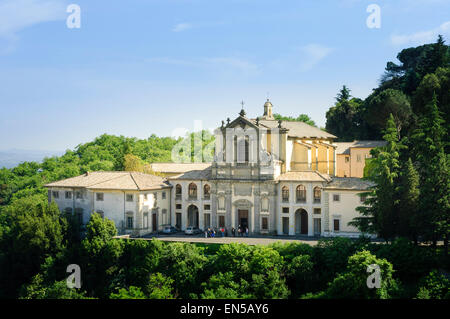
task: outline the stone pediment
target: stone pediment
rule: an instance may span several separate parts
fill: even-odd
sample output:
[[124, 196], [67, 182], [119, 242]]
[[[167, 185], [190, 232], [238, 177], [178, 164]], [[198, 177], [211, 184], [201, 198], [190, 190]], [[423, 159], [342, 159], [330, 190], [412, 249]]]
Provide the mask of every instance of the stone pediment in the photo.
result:
[[225, 127], [228, 128], [234, 128], [239, 127], [243, 129], [247, 126], [251, 127], [256, 129], [257, 127], [253, 122], [242, 116], [240, 116], [234, 120]]
[[240, 207], [244, 207], [249, 208], [253, 206], [252, 202], [248, 200], [244, 199], [240, 199], [238, 200], [237, 200], [233, 202], [233, 206]]

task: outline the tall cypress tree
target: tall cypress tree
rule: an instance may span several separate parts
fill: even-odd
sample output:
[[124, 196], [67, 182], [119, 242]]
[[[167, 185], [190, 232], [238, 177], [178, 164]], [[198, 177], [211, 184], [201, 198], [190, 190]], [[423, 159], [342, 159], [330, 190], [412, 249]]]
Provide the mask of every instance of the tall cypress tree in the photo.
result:
[[398, 218], [399, 190], [397, 185], [400, 173], [400, 161], [399, 163], [400, 151], [405, 147], [399, 140], [394, 118], [391, 114], [387, 121], [385, 132], [383, 139], [387, 141], [387, 145], [372, 152], [374, 164], [374, 171], [370, 178], [375, 184], [370, 190], [365, 205], [357, 208], [362, 216], [354, 219], [350, 224], [357, 227], [364, 232], [376, 233], [378, 236], [387, 240], [394, 238], [398, 233]]
[[413, 134], [412, 139], [414, 147], [413, 150], [418, 163], [420, 178], [420, 190], [421, 194], [420, 203], [420, 215], [422, 227], [421, 232], [425, 240], [431, 240], [435, 243], [438, 239], [444, 239], [447, 248], [450, 225], [449, 219], [450, 215], [450, 175], [448, 163], [450, 157], [445, 153], [446, 133], [443, 124], [443, 120], [438, 108], [436, 95], [434, 94], [432, 99], [425, 107], [426, 111], [419, 120], [418, 127]]
[[412, 162], [411, 157], [405, 163], [399, 180], [400, 184], [399, 189], [400, 195], [399, 199], [400, 199], [398, 207], [399, 216], [398, 227], [399, 235], [407, 237], [413, 240], [416, 244], [418, 240], [418, 235], [421, 227], [420, 220], [418, 215], [419, 211], [420, 190], [419, 189], [419, 175]]

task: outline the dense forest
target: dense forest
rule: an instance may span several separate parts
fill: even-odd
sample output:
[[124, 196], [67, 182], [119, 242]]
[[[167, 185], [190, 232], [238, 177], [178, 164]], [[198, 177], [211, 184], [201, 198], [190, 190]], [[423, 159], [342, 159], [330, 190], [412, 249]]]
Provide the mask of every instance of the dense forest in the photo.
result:
[[[81, 237], [80, 226], [74, 216], [62, 214], [54, 203], [48, 204], [44, 184], [90, 171], [109, 170], [126, 170], [151, 172], [150, 162], [170, 162], [174, 151], [182, 160], [211, 161], [213, 136], [207, 131], [190, 134], [185, 138], [162, 138], [152, 135], [147, 140], [105, 134], [58, 157], [45, 158], [42, 162], [26, 162], [10, 169], [0, 168], [0, 298], [449, 298], [449, 272], [448, 237], [450, 230], [450, 192], [448, 139], [450, 95], [450, 50], [441, 36], [436, 43], [402, 50], [398, 55], [399, 64], [389, 62], [377, 88], [364, 100], [350, 96], [350, 89], [344, 86], [337, 95], [335, 104], [327, 113], [326, 129], [346, 141], [357, 139], [383, 139], [388, 142], [385, 147], [374, 149], [366, 167], [366, 177], [376, 183], [366, 198], [369, 205], [360, 207], [361, 217], [351, 222], [363, 231], [377, 234], [385, 243], [371, 243], [367, 238], [322, 240], [314, 247], [303, 244], [275, 244], [270, 246], [224, 245], [201, 245], [134, 240], [112, 239], [117, 232], [113, 223], [94, 214]], [[82, 289], [68, 289], [65, 281], [68, 264], [79, 264], [82, 271]], [[367, 267], [372, 263], [381, 267], [382, 285], [379, 289], [366, 289]], [[280, 119], [299, 120], [315, 125], [307, 115], [302, 114], [296, 118], [277, 115]]]

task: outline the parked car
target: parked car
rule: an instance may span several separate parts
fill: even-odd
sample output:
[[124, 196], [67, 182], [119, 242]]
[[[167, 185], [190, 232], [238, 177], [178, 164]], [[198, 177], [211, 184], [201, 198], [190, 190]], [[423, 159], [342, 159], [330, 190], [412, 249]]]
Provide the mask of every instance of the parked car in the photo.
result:
[[202, 233], [202, 231], [197, 227], [192, 226], [188, 226], [185, 231], [185, 234], [190, 235], [192, 235]]
[[162, 232], [165, 234], [170, 234], [175, 233], [179, 231], [176, 227], [170, 225], [167, 225], [163, 226], [163, 228]]

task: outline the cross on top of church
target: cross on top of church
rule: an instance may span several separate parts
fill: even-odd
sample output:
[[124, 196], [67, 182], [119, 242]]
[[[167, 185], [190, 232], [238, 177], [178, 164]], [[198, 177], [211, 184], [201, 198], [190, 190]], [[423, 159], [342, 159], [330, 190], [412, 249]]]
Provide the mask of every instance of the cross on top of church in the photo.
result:
[[240, 116], [244, 117], [246, 114], [244, 110], [244, 103], [245, 105], [244, 101], [241, 101], [241, 104], [242, 108], [239, 114]]

